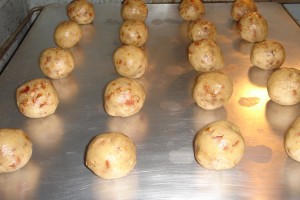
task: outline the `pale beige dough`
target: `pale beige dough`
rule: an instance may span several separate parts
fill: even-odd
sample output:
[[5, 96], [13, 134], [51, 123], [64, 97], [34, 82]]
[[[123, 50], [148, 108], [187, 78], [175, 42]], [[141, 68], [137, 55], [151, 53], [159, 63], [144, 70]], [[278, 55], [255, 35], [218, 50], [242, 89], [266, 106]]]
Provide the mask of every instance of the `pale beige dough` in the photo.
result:
[[120, 178], [125, 176], [132, 171], [136, 164], [136, 148], [134, 144], [129, 137], [121, 133], [115, 132], [109, 132], [100, 134], [94, 138], [92, 140], [88, 146], [86, 157], [86, 166], [98, 176], [105, 179], [113, 179]]
[[64, 21], [58, 24], [58, 25], [55, 30], [54, 35], [55, 42], [57, 45], [58, 46], [62, 48], [70, 48], [78, 44], [82, 37], [82, 31], [79, 25], [76, 23], [70, 20], [66, 21]]
[[249, 42], [258, 42], [262, 41], [266, 39], [268, 35], [268, 26], [267, 22], [262, 15], [257, 12], [251, 12], [244, 14], [240, 19], [238, 23], [238, 30], [241, 37], [243, 39]]
[[252, 0], [235, 0], [233, 4], [232, 3], [231, 14], [232, 18], [236, 21], [240, 21], [238, 20], [245, 14], [251, 12], [255, 12], [257, 11], [257, 7], [254, 1]]
[[286, 133], [285, 140], [284, 139], [285, 149], [287, 153], [292, 159], [297, 161], [300, 162], [300, 116], [298, 117], [297, 117], [295, 121], [291, 124]]
[[0, 173], [14, 172], [20, 169], [26, 165], [30, 159], [32, 154], [32, 143], [26, 134], [20, 129], [1, 128], [0, 131]]
[[95, 12], [94, 5], [87, 0], [72, 0], [67, 6], [67, 14], [70, 19], [78, 24], [88, 24], [92, 23], [95, 17]]
[[128, 20], [128, 19], [131, 20], [145, 21], [146, 18], [148, 14], [148, 8], [144, 1], [142, 0], [125, 0], [123, 3], [121, 11], [121, 15], [123, 19]]
[[199, 131], [196, 136], [194, 142], [194, 151], [197, 162], [205, 168], [210, 169], [220, 170], [229, 169], [237, 165], [242, 158], [244, 154], [245, 148], [245, 142], [243, 137], [238, 126], [228, 121], [217, 121], [209, 124]]
[[56, 91], [52, 84], [49, 80], [41, 78], [37, 78], [39, 79], [34, 79], [23, 84], [16, 90], [16, 99], [17, 105], [21, 113], [30, 118], [38, 118], [45, 117], [55, 112], [59, 102], [58, 96]]
[[147, 67], [147, 58], [143, 50], [142, 50], [138, 47], [131, 45], [124, 45], [116, 50], [114, 53], [113, 58], [115, 68], [118, 73], [122, 76], [132, 78], [138, 78], [142, 76], [145, 72]]
[[195, 86], [193, 90], [193, 98], [195, 102], [196, 102], [198, 106], [206, 110], [213, 110], [221, 107], [229, 100], [232, 95], [233, 91], [233, 84], [230, 78], [226, 75], [221, 72], [215, 71], [213, 72], [207, 72], [202, 74], [198, 76]]
[[148, 31], [146, 25], [145, 26], [144, 22], [135, 20], [125, 20], [122, 24], [120, 30], [120, 39], [123, 44], [129, 45], [142, 46], [147, 40], [148, 35]]
[[39, 62], [40, 67], [43, 74], [53, 79], [58, 79], [63, 78], [69, 75], [74, 69], [75, 64], [74, 63], [74, 59], [71, 53], [67, 50], [57, 47], [55, 48], [48, 48], [43, 51], [40, 57]]
[[186, 21], [193, 21], [199, 19], [203, 18], [202, 17], [205, 13], [205, 7], [201, 0], [183, 0], [180, 2], [179, 9], [179, 13], [182, 19]]
[[202, 39], [209, 38], [215, 41], [217, 36], [217, 32], [216, 28], [214, 24], [208, 21], [202, 20], [198, 20], [190, 22], [188, 29], [188, 37], [193, 41], [201, 40]]
[[104, 94], [104, 108], [108, 115], [114, 116], [127, 117], [133, 115], [138, 112], [143, 106], [145, 99], [145, 92], [143, 86], [136, 81], [136, 80], [124, 77], [120, 77], [110, 82], [106, 87]]
[[267, 89], [270, 99], [276, 103], [280, 104], [281, 105], [294, 105], [299, 103], [300, 101], [300, 70], [293, 68], [281, 68], [272, 73], [268, 80], [267, 87]]
[[223, 55], [220, 48], [212, 39], [208, 38], [197, 41], [196, 41], [190, 44], [188, 48], [188, 58], [190, 63], [196, 71], [207, 72], [211, 71], [218, 70], [224, 67], [224, 60]]
[[266, 41], [259, 42], [254, 44], [251, 52], [250, 59], [252, 64], [262, 69], [268, 70], [281, 67], [285, 60], [286, 55], [283, 46], [278, 42], [270, 40], [264, 40]]

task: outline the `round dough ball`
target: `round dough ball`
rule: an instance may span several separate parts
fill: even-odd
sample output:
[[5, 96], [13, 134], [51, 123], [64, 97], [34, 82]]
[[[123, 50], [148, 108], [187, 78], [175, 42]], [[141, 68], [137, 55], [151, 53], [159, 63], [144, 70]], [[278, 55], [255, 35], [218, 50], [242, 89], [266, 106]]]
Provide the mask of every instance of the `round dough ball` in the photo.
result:
[[86, 166], [98, 176], [105, 179], [114, 179], [126, 176], [136, 165], [136, 149], [134, 144], [129, 137], [121, 133], [115, 132], [110, 132], [101, 134], [92, 139], [92, 140], [88, 147], [86, 155]]
[[257, 7], [254, 1], [252, 0], [235, 0], [233, 4], [232, 3], [231, 14], [232, 17], [235, 21], [239, 21], [242, 16], [247, 13], [251, 12], [255, 12], [257, 11]]
[[258, 42], [262, 41], [266, 39], [268, 34], [268, 26], [267, 22], [262, 15], [261, 15], [257, 12], [250, 12], [245, 14], [240, 18], [240, 19], [238, 23], [238, 30], [240, 34], [241, 38], [249, 42]]
[[300, 102], [300, 70], [293, 68], [281, 68], [272, 73], [268, 80], [267, 87], [268, 93], [271, 100], [281, 105], [294, 105]]
[[188, 48], [188, 58], [190, 63], [196, 71], [208, 72], [211, 71], [218, 70], [224, 67], [224, 60], [223, 55], [220, 48], [212, 39], [208, 38], [197, 41], [196, 41], [190, 44]]
[[243, 137], [238, 127], [234, 124], [228, 121], [217, 121], [209, 124], [199, 131], [196, 136], [194, 142], [194, 151], [197, 162], [205, 168], [218, 170], [229, 169], [235, 166], [242, 158], [244, 154], [245, 146], [245, 142]]
[[126, 20], [130, 20], [145, 21], [146, 18], [148, 13], [148, 8], [144, 1], [142, 0], [125, 0], [122, 6], [121, 12], [122, 18]]
[[113, 56], [114, 63], [116, 71], [122, 76], [132, 78], [138, 78], [142, 76], [145, 72], [147, 65], [147, 59], [145, 53], [139, 48], [135, 46], [131, 45], [124, 45], [116, 50]]
[[34, 79], [21, 85], [16, 92], [16, 97], [17, 105], [21, 113], [30, 118], [38, 118], [45, 117], [55, 112], [59, 102], [58, 96], [56, 91], [52, 84], [49, 80], [40, 78], [41, 79]]
[[58, 47], [56, 48], [48, 48], [43, 51], [40, 57], [39, 62], [40, 67], [44, 75], [45, 75], [53, 79], [58, 79], [63, 78], [69, 75], [74, 69], [75, 64], [74, 63], [74, 59], [71, 53], [67, 50]]
[[221, 72], [216, 71], [214, 72], [207, 72], [202, 74], [198, 76], [195, 87], [194, 86], [193, 93], [193, 98], [195, 102], [196, 102], [198, 106], [206, 110], [213, 110], [221, 107], [229, 100], [232, 95], [233, 91], [233, 84], [230, 78], [226, 75]]
[[91, 24], [95, 17], [95, 13], [94, 6], [93, 4], [86, 0], [74, 0], [68, 4], [67, 7], [67, 14], [70, 19], [78, 24]]
[[180, 2], [179, 9], [179, 13], [182, 19], [188, 21], [193, 21], [201, 18], [205, 13], [205, 7], [201, 0], [183, 0]]
[[70, 48], [76, 45], [81, 40], [82, 36], [82, 31], [79, 25], [76, 23], [70, 20], [68, 21], [64, 21], [62, 22], [56, 27], [54, 35], [55, 42], [59, 47], [64, 48]]
[[143, 86], [133, 79], [121, 77], [110, 82], [106, 87], [104, 94], [104, 106], [105, 110], [109, 115], [114, 116], [127, 117], [133, 115], [138, 112], [143, 106], [145, 99], [145, 92]]
[[300, 162], [300, 124], [300, 117], [297, 117], [296, 119], [291, 125], [288, 130], [286, 134], [285, 141], [285, 149], [287, 153], [292, 159], [297, 161]]
[[260, 42], [254, 44], [251, 52], [250, 59], [252, 64], [262, 69], [268, 70], [276, 68], [278, 68], [284, 63], [286, 55], [283, 46], [279, 43], [275, 41], [267, 40]]
[[125, 20], [122, 24], [120, 30], [120, 38], [121, 42], [127, 45], [129, 45], [142, 46], [147, 40], [148, 35], [148, 31], [146, 26], [143, 22], [135, 20]]
[[217, 32], [216, 28], [214, 24], [208, 21], [198, 20], [190, 22], [188, 29], [188, 37], [193, 41], [201, 40], [202, 39], [209, 38], [215, 41], [217, 36]]
[[32, 144], [30, 140], [26, 134], [20, 129], [14, 129], [2, 128], [4, 129], [0, 129], [0, 150], [1, 148], [0, 155], [0, 173], [12, 172], [16, 171], [20, 169], [27, 164], [32, 154]]

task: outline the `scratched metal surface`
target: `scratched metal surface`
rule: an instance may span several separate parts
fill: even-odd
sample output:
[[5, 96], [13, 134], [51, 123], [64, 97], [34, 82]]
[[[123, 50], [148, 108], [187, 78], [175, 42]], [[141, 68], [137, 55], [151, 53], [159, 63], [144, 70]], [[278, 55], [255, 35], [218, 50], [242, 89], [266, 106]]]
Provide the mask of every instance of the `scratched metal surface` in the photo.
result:
[[[55, 4], [47, 6], [43, 11], [0, 78], [0, 127], [21, 128], [28, 133], [33, 143], [33, 156], [29, 163], [21, 170], [8, 174], [0, 174], [0, 199], [184, 199], [298, 199], [300, 195], [300, 164], [287, 157], [283, 144], [283, 136], [290, 123], [300, 114], [300, 105], [290, 106], [280, 106], [270, 101], [266, 89], [266, 81], [271, 72], [260, 70], [250, 64], [249, 55], [252, 44], [242, 41], [237, 33], [235, 24], [230, 17], [230, 3], [205, 4], [207, 13], [204, 18], [215, 23], [218, 31], [217, 41], [224, 54], [226, 65], [222, 71], [230, 76], [234, 84], [234, 94], [226, 106], [214, 111], [205, 111], [197, 107], [191, 97], [191, 89], [197, 74], [188, 63], [186, 49], [190, 42], [186, 36], [187, 23], [183, 22], [178, 15], [177, 4], [165, 4], [149, 5], [149, 14], [146, 22], [149, 32], [149, 38], [144, 48], [148, 57], [148, 68], [145, 75], [139, 81], [145, 86], [147, 97], [143, 109], [136, 115], [126, 118], [109, 117], [103, 109], [102, 93], [106, 84], [118, 76], [113, 68], [112, 55], [115, 49], [121, 45], [118, 36], [118, 31], [122, 20], [120, 16], [120, 5], [96, 5], [96, 19], [92, 25], [81, 26], [85, 35], [79, 45], [71, 49], [76, 61], [76, 67], [73, 73], [65, 79], [52, 81], [59, 93], [60, 103], [56, 113], [43, 119], [30, 119], [21, 115], [16, 107], [15, 90], [20, 84], [33, 78], [44, 77], [38, 66], [38, 57], [43, 49], [54, 46], [53, 35], [54, 29], [59, 22], [67, 19], [64, 4]], [[208, 123], [221, 119], [230, 120], [239, 126], [246, 141], [245, 155], [239, 164], [233, 169], [221, 171], [207, 170], [198, 165], [193, 156], [193, 139], [197, 131]], [[93, 136], [106, 131], [120, 131], [130, 136], [137, 146], [137, 166], [128, 176], [114, 180], [104, 180], [97, 177], [84, 166], [85, 149]], [[268, 38], [280, 41], [286, 49], [287, 57], [283, 66], [300, 68], [300, 29], [279, 4], [273, 3], [258, 3], [258, 9], [267, 20], [270, 32]], [[248, 108], [243, 100], [255, 99], [257, 104]]]

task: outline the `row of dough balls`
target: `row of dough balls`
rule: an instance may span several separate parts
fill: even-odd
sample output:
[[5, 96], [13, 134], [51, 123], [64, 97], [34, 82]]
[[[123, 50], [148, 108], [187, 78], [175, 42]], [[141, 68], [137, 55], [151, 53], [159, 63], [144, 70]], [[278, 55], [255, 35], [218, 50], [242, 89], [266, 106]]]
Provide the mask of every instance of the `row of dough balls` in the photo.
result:
[[66, 10], [69, 20], [63, 21], [59, 23], [55, 29], [54, 37], [55, 42], [58, 47], [52, 48], [48, 48], [43, 51], [40, 57], [39, 63], [42, 71], [45, 75], [53, 79], [63, 78], [69, 75], [74, 69], [74, 59], [72, 55], [68, 49], [73, 47], [81, 41], [82, 37], [82, 31], [80, 25], [92, 23], [95, 17], [95, 12], [93, 4], [86, 0], [74, 0], [68, 4]]
[[276, 69], [276, 71], [272, 73], [267, 82], [267, 88], [270, 99], [276, 103], [283, 105], [294, 105], [300, 102], [300, 70], [293, 68], [285, 68], [279, 69], [284, 63], [286, 56], [285, 49], [279, 42], [266, 39], [268, 34], [268, 26], [267, 22], [262, 15], [257, 12], [257, 7], [254, 1], [250, 0], [236, 0], [232, 5], [231, 13], [232, 17], [238, 24], [238, 30], [242, 39], [254, 43], [250, 55], [250, 60], [253, 65], [265, 70], [271, 70]]
[[124, 0], [121, 10], [121, 15], [124, 20], [119, 31], [119, 38], [123, 45], [115, 50], [113, 57], [113, 61], [116, 71], [121, 77], [118, 78], [112, 81], [106, 86], [104, 94], [104, 108], [108, 115], [114, 116], [127, 117], [136, 114], [143, 106], [146, 94], [142, 85], [138, 81], [134, 80], [144, 75], [147, 67], [147, 58], [145, 53], [141, 48], [147, 40], [148, 36], [148, 31], [144, 22], [148, 14], [148, 8], [143, 0]]
[[[116, 71], [121, 77], [111, 81], [106, 87], [104, 93], [104, 108], [107, 114], [111, 116], [128, 117], [133, 115], [140, 111], [143, 106], [146, 97], [144, 88], [136, 79], [144, 75], [147, 67], [147, 58], [144, 52], [140, 47], [144, 45], [147, 40], [148, 32], [146, 25], [144, 23], [148, 13], [148, 9], [143, 0], [124, 0], [121, 10], [121, 15], [124, 20], [120, 28], [119, 35], [120, 40], [124, 45], [116, 49], [113, 55], [113, 60]], [[135, 145], [127, 135], [117, 132], [107, 132], [98, 135], [92, 139], [88, 146], [85, 165], [96, 175], [105, 179], [114, 179], [123, 177], [132, 171], [136, 164], [136, 149]]]
[[216, 42], [217, 32], [215, 25], [208, 21], [201, 19], [205, 13], [205, 8], [203, 4], [200, 0], [193, 1], [189, 0], [182, 0], [179, 6], [179, 13], [182, 19], [189, 22], [187, 33], [187, 35], [192, 42], [188, 48], [188, 61], [197, 72], [203, 72], [197, 78], [193, 91], [193, 98], [198, 106], [206, 110], [212, 110], [223, 106], [230, 98], [233, 92], [233, 84], [229, 77], [223, 73], [218, 71], [224, 67], [224, 58], [220, 48]]
[[[229, 169], [237, 165], [244, 155], [245, 147], [245, 141], [238, 126], [231, 122], [222, 120], [210, 123], [197, 132], [194, 139], [194, 155], [197, 162], [205, 168], [209, 169], [220, 170]], [[109, 132], [100, 134], [92, 139], [88, 146], [88, 150], [86, 154], [86, 165], [98, 176], [105, 179], [111, 179], [120, 178], [127, 175], [136, 166], [136, 147], [130, 138], [122, 133], [114, 132]], [[2, 150], [0, 153], [0, 173], [5, 173], [14, 172], [20, 169], [26, 165], [32, 156], [32, 143], [26, 134], [20, 129], [12, 129], [4, 128], [0, 130], [0, 147]], [[300, 157], [299, 153], [300, 149], [299, 143], [300, 139], [299, 133], [300, 129], [300, 116], [290, 126], [285, 134], [284, 143], [285, 149], [288, 155], [293, 159], [300, 162]]]
[[[76, 45], [81, 40], [82, 32], [78, 24], [84, 24], [91, 23], [94, 18], [94, 8], [92, 4], [85, 0], [75, 0], [67, 5], [67, 13], [70, 20], [60, 23], [56, 28], [54, 34], [55, 43], [56, 43], [58, 47], [50, 48], [45, 49], [41, 54], [39, 60], [39, 65], [43, 74], [52, 79], [60, 79], [66, 77], [73, 71], [75, 63], [72, 54], [65, 48], [70, 48]], [[52, 83], [48, 79], [42, 78], [37, 78], [24, 83], [16, 89], [16, 101], [20, 112], [27, 117], [32, 118], [38, 118], [45, 117], [54, 113], [59, 103], [58, 95]], [[0, 131], [0, 149], [2, 149], [0, 156], [0, 173], [5, 172], [13, 172], [18, 170], [24, 166], [30, 160], [32, 153], [32, 143], [26, 133], [19, 129], [2, 128]]]
[[[238, 24], [238, 31], [242, 39], [254, 43], [250, 55], [250, 60], [253, 65], [264, 70], [271, 70], [276, 69], [267, 80], [267, 88], [268, 94], [271, 100], [276, 103], [285, 106], [298, 104], [300, 101], [300, 70], [293, 68], [280, 68], [284, 63], [286, 56], [285, 49], [279, 42], [266, 39], [268, 34], [268, 26], [267, 22], [262, 15], [257, 12], [257, 7], [254, 1], [250, 0], [236, 0], [232, 5], [231, 13], [232, 17]], [[299, 156], [300, 145], [298, 144], [299, 138], [296, 133], [300, 131], [300, 118], [299, 116], [290, 127], [285, 136], [285, 148], [288, 155], [293, 159], [300, 162], [300, 154]]]
[[[267, 80], [267, 88], [268, 94], [271, 100], [276, 103], [285, 106], [298, 104], [300, 101], [300, 70], [293, 68], [280, 68], [284, 63], [286, 56], [285, 49], [279, 42], [266, 39], [268, 34], [268, 24], [261, 14], [257, 13], [257, 6], [253, 0], [235, 0], [232, 6], [231, 13], [232, 19], [238, 22], [238, 31], [242, 39], [254, 43], [250, 55], [250, 60], [253, 65], [264, 70], [271, 70], [276, 69]], [[285, 137], [285, 145], [286, 151], [291, 158], [295, 160], [300, 161], [299, 151], [300, 147], [297, 143], [298, 139], [295, 133], [295, 129], [299, 132], [300, 120], [299, 116], [288, 130]]]
[[[190, 63], [197, 72], [204, 72], [197, 76], [196, 84], [193, 89], [193, 98], [198, 106], [206, 110], [212, 110], [223, 106], [230, 98], [233, 92], [233, 84], [229, 77], [218, 70], [224, 68], [224, 59], [220, 48], [215, 41], [217, 34], [216, 27], [212, 23], [201, 19], [205, 12], [205, 8], [203, 4], [200, 0], [182, 0], [179, 6], [179, 13], [183, 20], [190, 21], [187, 32], [188, 37], [193, 41], [188, 48], [188, 58]], [[210, 169], [220, 170], [232, 168], [240, 161], [243, 156], [245, 148], [245, 142], [238, 127], [229, 121], [218, 121], [207, 125], [196, 134], [194, 141], [194, 155], [198, 163], [204, 167]]]
[[[52, 79], [59, 79], [64, 78], [70, 74], [74, 69], [75, 64], [73, 56], [68, 49], [78, 44], [82, 37], [82, 31], [79, 24], [84, 24], [91, 23], [94, 18], [94, 5], [85, 0], [74, 0], [67, 5], [67, 14], [70, 20], [59, 23], [54, 32], [54, 39], [58, 47], [44, 49], [39, 58], [39, 66], [44, 75]], [[50, 81], [44, 78], [39, 78], [28, 81], [16, 89], [16, 99], [17, 105], [21, 113], [30, 118], [38, 118], [45, 117], [54, 113], [58, 107], [59, 99], [56, 90]]]

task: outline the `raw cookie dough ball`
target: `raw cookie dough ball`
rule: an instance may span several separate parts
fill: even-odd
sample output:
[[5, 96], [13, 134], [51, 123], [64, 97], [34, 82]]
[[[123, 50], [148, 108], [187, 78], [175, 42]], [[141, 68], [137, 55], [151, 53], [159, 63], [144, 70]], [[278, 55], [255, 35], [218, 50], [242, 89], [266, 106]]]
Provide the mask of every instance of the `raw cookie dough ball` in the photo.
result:
[[74, 59], [71, 53], [67, 50], [58, 47], [56, 48], [48, 48], [43, 51], [40, 57], [39, 62], [40, 67], [44, 75], [54, 79], [58, 79], [63, 78], [69, 75], [73, 70], [75, 65], [74, 63]]
[[284, 63], [286, 55], [283, 46], [279, 43], [275, 41], [267, 40], [260, 42], [254, 44], [251, 52], [250, 59], [252, 64], [262, 69], [268, 70], [271, 69], [278, 68]]
[[145, 21], [146, 18], [148, 13], [148, 8], [144, 1], [142, 0], [125, 0], [122, 6], [121, 14], [123, 19], [128, 20], [134, 20], [141, 21]]
[[30, 81], [25, 83], [18, 88], [16, 92], [16, 97], [17, 105], [21, 113], [30, 118], [38, 118], [45, 117], [55, 112], [59, 102], [58, 96], [56, 91], [52, 84], [49, 80], [40, 78], [41, 79], [34, 79]]
[[131, 45], [124, 45], [116, 50], [113, 56], [114, 63], [116, 71], [122, 76], [132, 78], [138, 78], [142, 76], [145, 72], [147, 65], [147, 59], [145, 53], [139, 48], [135, 46]]
[[209, 38], [215, 41], [217, 36], [217, 32], [216, 28], [214, 24], [208, 21], [198, 20], [190, 22], [188, 29], [188, 37], [193, 41], [201, 40], [202, 39]]
[[233, 4], [232, 3], [231, 14], [232, 18], [236, 21], [240, 21], [238, 20], [245, 14], [251, 12], [256, 12], [257, 10], [257, 8], [255, 2], [252, 0], [235, 0]]
[[267, 87], [268, 93], [271, 100], [281, 105], [294, 105], [300, 102], [300, 70], [293, 68], [281, 68], [276, 71], [272, 73], [268, 80]]
[[300, 117], [297, 117], [296, 119], [291, 125], [288, 130], [286, 134], [285, 141], [285, 149], [288, 155], [293, 159], [299, 162], [300, 162], [300, 124]]
[[127, 45], [130, 45], [141, 46], [146, 42], [148, 35], [148, 31], [146, 26], [143, 22], [135, 20], [125, 20], [122, 24], [120, 30], [120, 38], [121, 42]]
[[240, 132], [239, 128], [234, 124], [228, 121], [217, 121], [207, 125], [197, 133], [194, 142], [194, 151], [197, 162], [205, 168], [218, 170], [229, 169], [233, 167], [240, 161], [243, 156], [245, 148], [245, 142], [243, 137]]
[[104, 106], [105, 110], [109, 115], [114, 116], [127, 117], [132, 115], [138, 112], [143, 106], [145, 99], [145, 94], [143, 86], [133, 79], [121, 77], [110, 82], [106, 87], [104, 95]]
[[223, 55], [220, 48], [212, 39], [208, 38], [197, 41], [196, 41], [190, 44], [188, 48], [188, 58], [190, 63], [196, 71], [208, 72], [211, 71], [218, 70], [224, 67], [224, 60]]
[[70, 19], [78, 24], [89, 24], [93, 21], [95, 17], [95, 13], [94, 6], [93, 4], [86, 0], [74, 0], [68, 4], [67, 9], [67, 14]]
[[126, 176], [136, 165], [136, 149], [134, 144], [129, 137], [121, 133], [115, 132], [110, 132], [108, 133], [104, 133], [97, 136], [92, 140], [88, 147], [86, 155], [86, 164], [88, 168], [92, 171], [98, 176], [105, 179], [114, 179]]
[[32, 153], [32, 144], [31, 142], [25, 133], [20, 129], [14, 129], [2, 128], [4, 129], [0, 129], [0, 150], [1, 148], [0, 155], [0, 173], [13, 172], [18, 170], [25, 166], [31, 157]]
[[240, 18], [240, 19], [238, 23], [238, 30], [242, 39], [243, 39], [250, 42], [258, 42], [262, 41], [266, 39], [268, 34], [268, 25], [266, 20], [265, 20], [263, 16], [256, 12], [250, 12], [245, 14]]
[[74, 22], [69, 20], [70, 21], [66, 21], [62, 22], [56, 27], [54, 35], [55, 42], [59, 47], [64, 48], [70, 48], [74, 46], [81, 40], [82, 36], [82, 31], [80, 27], [77, 23]]
[[222, 107], [230, 98], [233, 92], [233, 84], [229, 77], [221, 72], [220, 72], [214, 71], [216, 72], [207, 72], [202, 74], [198, 76], [195, 87], [194, 86], [193, 93], [193, 98], [195, 102], [196, 102], [198, 106], [206, 110], [213, 110]]
[[201, 18], [205, 13], [205, 7], [201, 0], [182, 0], [179, 6], [179, 13], [183, 20], [189, 21], [193, 21]]

